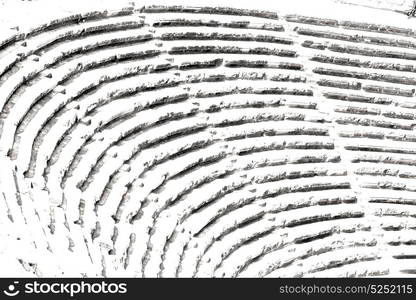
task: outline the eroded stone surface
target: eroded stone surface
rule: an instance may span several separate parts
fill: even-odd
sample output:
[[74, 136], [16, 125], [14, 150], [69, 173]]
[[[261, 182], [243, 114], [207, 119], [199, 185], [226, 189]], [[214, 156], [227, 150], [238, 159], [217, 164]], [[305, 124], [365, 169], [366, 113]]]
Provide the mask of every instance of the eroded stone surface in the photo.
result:
[[54, 20], [45, 20], [4, 31], [0, 40], [0, 174], [1, 274], [9, 276], [140, 276], [149, 277], [324, 276], [412, 276], [416, 269], [414, 257], [416, 151], [415, 114], [416, 51], [414, 21], [406, 15], [411, 5], [384, 2], [393, 17], [387, 21], [361, 20], [356, 16], [319, 16], [314, 12], [249, 7], [130, 5], [89, 9], [72, 7]]

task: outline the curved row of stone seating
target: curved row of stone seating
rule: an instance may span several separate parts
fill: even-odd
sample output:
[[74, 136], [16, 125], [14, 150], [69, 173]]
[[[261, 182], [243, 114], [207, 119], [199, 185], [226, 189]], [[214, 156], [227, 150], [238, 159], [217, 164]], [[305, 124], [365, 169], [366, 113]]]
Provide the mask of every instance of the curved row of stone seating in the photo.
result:
[[[412, 236], [415, 226], [415, 151], [412, 147], [415, 116], [413, 98], [415, 47], [413, 30], [389, 26], [296, 16], [278, 16], [274, 12], [228, 8], [197, 8], [153, 6], [73, 15], [14, 32], [0, 41], [0, 161], [8, 169], [0, 178], [0, 183], [12, 186], [2, 196], [5, 200], [5, 223], [36, 224], [31, 231], [41, 243], [34, 256], [39, 264], [47, 259], [43, 251], [68, 255], [68, 262], [54, 262], [70, 274], [68, 265], [81, 256], [79, 271], [89, 275], [110, 276], [128, 275], [158, 277], [324, 276], [336, 272], [342, 276], [376, 276], [412, 273]], [[25, 269], [36, 270], [27, 263], [25, 253]], [[388, 267], [380, 266], [383, 261], [391, 263]], [[38, 208], [34, 204], [47, 198]]]

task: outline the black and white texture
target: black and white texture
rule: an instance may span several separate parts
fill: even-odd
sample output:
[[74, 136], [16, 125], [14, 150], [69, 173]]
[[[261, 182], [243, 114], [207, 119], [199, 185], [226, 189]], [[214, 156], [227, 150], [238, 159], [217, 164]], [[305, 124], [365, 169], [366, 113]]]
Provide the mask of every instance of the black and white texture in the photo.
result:
[[[413, 1], [355, 1], [329, 1], [278, 1], [271, 7], [261, 0], [256, 8], [234, 2], [224, 5], [153, 3], [95, 1], [97, 6], [65, 8], [63, 3], [35, 1], [11, 5], [7, 0], [2, 3], [0, 47], [0, 276], [173, 277], [279, 277], [416, 276], [416, 22], [413, 16]], [[37, 9], [41, 18], [26, 18]]]

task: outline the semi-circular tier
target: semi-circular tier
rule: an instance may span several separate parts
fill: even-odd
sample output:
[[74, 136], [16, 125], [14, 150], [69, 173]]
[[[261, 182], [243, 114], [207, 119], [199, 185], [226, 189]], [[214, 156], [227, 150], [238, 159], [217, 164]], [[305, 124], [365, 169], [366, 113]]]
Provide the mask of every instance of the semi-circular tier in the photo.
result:
[[236, 277], [363, 276], [414, 276], [416, 269], [416, 146], [416, 119], [416, 30], [391, 26], [233, 8], [147, 6], [97, 11], [67, 16], [24, 31], [15, 28], [0, 40], [0, 206], [2, 265], [8, 264], [8, 273], [42, 276]]

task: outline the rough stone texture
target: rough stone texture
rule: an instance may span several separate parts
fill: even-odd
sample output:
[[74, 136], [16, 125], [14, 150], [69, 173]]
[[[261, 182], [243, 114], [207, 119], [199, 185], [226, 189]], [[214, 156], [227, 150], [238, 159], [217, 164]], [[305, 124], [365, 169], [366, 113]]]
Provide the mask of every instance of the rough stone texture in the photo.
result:
[[[47, 1], [11, 5], [8, 1], [2, 2], [0, 48], [0, 247], [1, 276], [102, 276], [185, 277], [412, 276], [416, 273], [416, 171], [415, 144], [416, 22], [411, 16], [412, 1], [325, 1], [310, 11], [310, 1], [296, 1], [283, 7], [273, 7], [234, 2], [227, 8], [209, 1], [202, 5], [160, 5], [155, 1], [139, 7], [138, 3], [94, 1], [85, 6], [49, 3], [56, 19], [45, 19], [39, 11], [30, 21], [24, 20], [30, 10]], [[15, 21], [6, 16], [15, 9], [19, 10]], [[320, 7], [341, 9], [328, 15]]]

